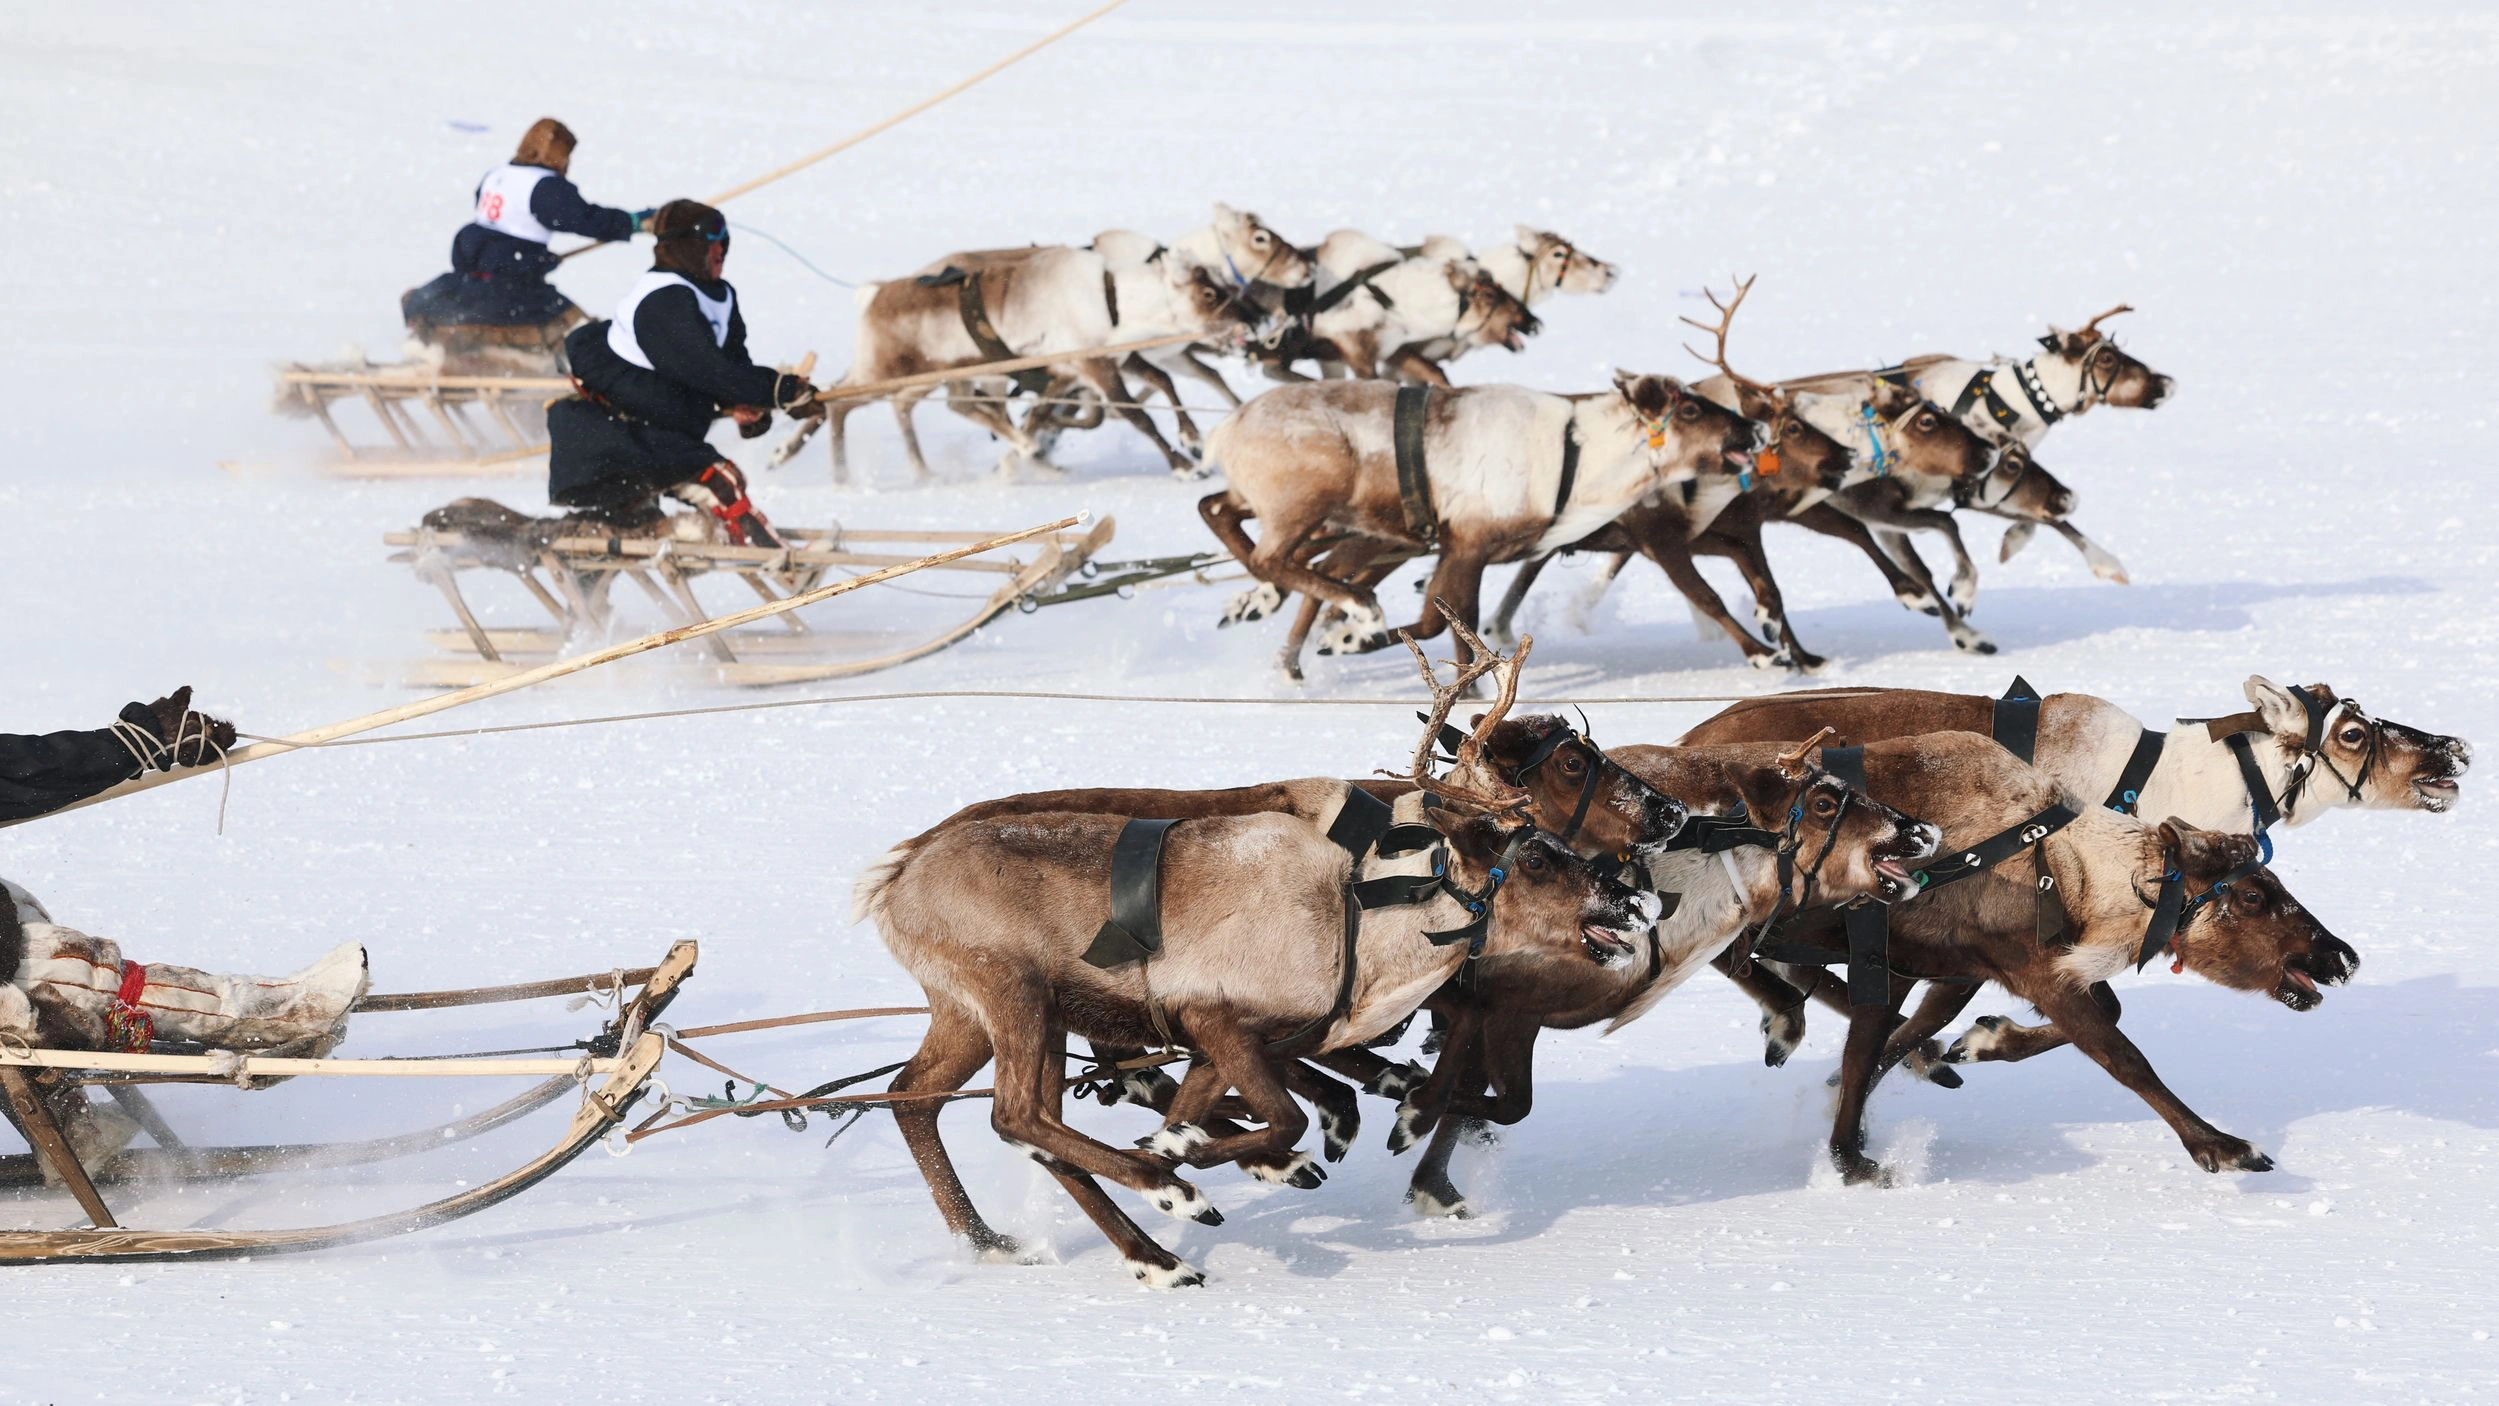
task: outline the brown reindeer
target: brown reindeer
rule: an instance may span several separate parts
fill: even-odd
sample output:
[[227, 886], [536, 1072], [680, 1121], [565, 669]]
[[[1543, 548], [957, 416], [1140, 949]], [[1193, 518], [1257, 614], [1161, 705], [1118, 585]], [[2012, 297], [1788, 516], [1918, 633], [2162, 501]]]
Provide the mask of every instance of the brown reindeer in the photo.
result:
[[[1516, 660], [1487, 657], [1438, 698], [1414, 770], [1421, 792], [1399, 802], [1397, 819], [1442, 835], [1426, 854], [1371, 858], [1355, 871], [1346, 852], [1301, 819], [1270, 814], [1200, 818], [1172, 828], [1161, 852], [1161, 942], [1144, 960], [1099, 967], [1085, 958], [1096, 941], [1122, 816], [1053, 812], [946, 823], [895, 848], [860, 877], [853, 901], [929, 995], [931, 1029], [892, 1087], [901, 1095], [949, 1093], [994, 1058], [993, 1129], [1048, 1168], [1119, 1250], [1138, 1279], [1165, 1286], [1203, 1280], [1143, 1233], [1097, 1184], [1107, 1177], [1178, 1217], [1216, 1225], [1221, 1215], [1170, 1168], [1287, 1153], [1309, 1124], [1278, 1072], [1281, 1058], [1359, 1043], [1390, 1028], [1470, 957], [1544, 946], [1583, 960], [1623, 960], [1658, 906], [1539, 831], [1504, 819], [1526, 800], [1514, 790], [1429, 778], [1424, 760], [1460, 687], [1503, 663], [1502, 704], [1516, 695]], [[1184, 1044], [1203, 1055], [1220, 1084], [1234, 1089], [1264, 1128], [1221, 1138], [1176, 1125], [1147, 1152], [1112, 1149], [1065, 1124], [1062, 1043], [1069, 1033], [1113, 1045]], [[935, 1101], [903, 1101], [896, 1118], [949, 1226], [987, 1254], [1013, 1254], [1014, 1243], [988, 1227], [971, 1205], [937, 1135]], [[1355, 876], [1412, 878], [1420, 900], [1348, 919]], [[1481, 731], [1462, 748], [1461, 771], [1480, 760]]]
[[[2252, 675], [2242, 688], [2252, 710], [2228, 719], [2223, 737], [2204, 727], [2180, 728], [2161, 739], [2151, 769], [2128, 786], [2128, 767], [2147, 731], [2118, 705], [2084, 693], [2048, 694], [2039, 704], [2034, 759], [2041, 772], [2076, 797], [2145, 814], [2174, 816], [2203, 829], [2247, 834], [2269, 806], [2292, 828], [2339, 807], [2443, 813], [2455, 803], [2472, 754], [2466, 741], [2373, 717], [2325, 683], [2289, 688]], [[1685, 744], [1793, 741], [1827, 726], [1840, 746], [1946, 730], [1990, 731], [1997, 699], [1915, 690], [1788, 693], [1736, 704], [1684, 734]], [[1990, 1017], [1947, 1049], [1926, 1050], [1923, 1043], [1959, 1014], [1978, 988], [1970, 983], [1934, 985], [1886, 1058], [1898, 1058], [1912, 1047], [1954, 1062], [2018, 1060], [2062, 1046], [2066, 1039], [2053, 1023], [2030, 1027]], [[2244, 734], [2262, 795], [2251, 794], [2246, 776], [2225, 737]], [[2112, 1016], [2120, 1009], [2115, 993], [2100, 982], [2089, 993]], [[1810, 987], [1824, 1003], [1846, 1010], [1828, 981]]]
[[[1899, 1038], [1901, 1002], [1919, 979], [1959, 984], [1996, 982], [2046, 1015], [2103, 1068], [2147, 1101], [2205, 1171], [2271, 1169], [2268, 1156], [2201, 1118], [2162, 1083], [2146, 1058], [2117, 1028], [2117, 1011], [2093, 999], [2092, 987], [2166, 944], [2176, 970], [2190, 969], [2221, 985], [2268, 994], [2295, 1011], [2311, 1010], [2323, 999], [2319, 987], [2349, 981], [2360, 961], [2260, 867], [2254, 839], [2202, 830], [2173, 819], [2154, 826], [2115, 811], [2082, 807], [2045, 775], [1994, 745], [1964, 745], [1949, 764], [1938, 765], [1930, 735], [1868, 745], [1863, 759], [1870, 794], [1936, 818], [1945, 828], [1944, 858], [1920, 872], [1920, 895], [1889, 910], [1889, 999], [1853, 1010], [1840, 1073], [1840, 1097], [1829, 1147], [1833, 1160], [1850, 1183], [1882, 1180], [1883, 1169], [1864, 1154], [1863, 1109]], [[2018, 828], [2060, 802], [2081, 811], [2075, 819], [1974, 877], [1929, 889], [1928, 876], [1943, 873], [1981, 840]], [[1801, 915], [1778, 934], [1779, 941], [1818, 943], [1833, 959], [1845, 954], [1835, 909]], [[2166, 884], [2177, 889], [2184, 906], [2172, 937], [2155, 926]]]
[[[1475, 626], [1484, 568], [1579, 540], [1654, 489], [1707, 472], [1750, 470], [1761, 427], [1695, 394], [1670, 377], [1618, 373], [1611, 391], [1565, 397], [1506, 386], [1467, 387], [1428, 396], [1421, 425], [1421, 493], [1401, 484], [1394, 433], [1396, 389], [1379, 383], [1348, 382], [1282, 387], [1258, 397], [1216, 431], [1211, 446], [1231, 486], [1200, 501], [1201, 516], [1240, 563], [1276, 593], [1270, 605], [1297, 591], [1347, 612], [1345, 648], [1364, 651], [1384, 641], [1382, 612], [1369, 584], [1318, 573], [1305, 563], [1314, 535], [1345, 533], [1411, 554], [1437, 549], [1439, 559], [1415, 636], [1432, 637], [1448, 617]], [[1252, 518], [1265, 529], [1257, 542], [1245, 530]]]

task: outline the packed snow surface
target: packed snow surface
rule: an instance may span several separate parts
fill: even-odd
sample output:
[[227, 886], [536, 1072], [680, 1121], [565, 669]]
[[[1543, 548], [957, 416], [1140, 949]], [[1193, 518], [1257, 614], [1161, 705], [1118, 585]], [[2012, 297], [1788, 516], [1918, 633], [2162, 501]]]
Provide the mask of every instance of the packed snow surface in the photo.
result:
[[[493, 1213], [390, 1243], [257, 1263], [17, 1270], [0, 1399], [243, 1402], [1266, 1399], [2455, 1400], [2499, 1391], [2499, 1030], [2489, 976], [2491, 833], [2476, 795], [2452, 816], [2339, 814], [2285, 838], [2279, 872], [2367, 962], [2310, 1015], [2154, 971], [2122, 982], [2127, 1028], [2190, 1104], [2279, 1159], [2266, 1175], [2205, 1175], [2146, 1107], [2076, 1053], [1975, 1070], [1957, 1093], [1893, 1078], [1873, 1105], [1874, 1145], [1908, 1184], [1843, 1190], [1820, 1164], [1837, 1024], [1823, 1014], [1788, 1068], [1764, 1069], [1751, 1005], [1704, 977], [1617, 1038], [1548, 1037], [1534, 1118], [1457, 1165], [1475, 1220], [1418, 1222], [1374, 1102], [1361, 1147], [1312, 1193], [1207, 1173], [1221, 1228], [1148, 1226], [1211, 1278], [1202, 1290], [1140, 1290], [1054, 1184], [961, 1107], [946, 1122], [975, 1198], [1052, 1263], [986, 1267], [948, 1239], [888, 1120], [871, 1116], [837, 1142], [732, 1119], [576, 1165]], [[2110, 331], [2181, 386], [2172, 405], [2060, 425], [2042, 450], [2135, 584], [2100, 584], [2052, 537], [1986, 571], [1975, 621], [2005, 652], [1962, 657], [1845, 548], [1789, 531], [1770, 542], [1805, 641], [1835, 659], [1828, 681], [1997, 692], [2010, 675], [2115, 698], [2149, 721], [2234, 711], [2246, 675], [2332, 683], [2384, 716], [2486, 741], [2499, 731], [2487, 376], [2499, 21], [2478, 7], [2085, 5], [1134, 4], [931, 114], [733, 204], [736, 280], [760, 355], [846, 363], [853, 302], [762, 236], [853, 282], [902, 273], [948, 250], [1196, 228], [1221, 198], [1307, 241], [1346, 225], [1398, 240], [1553, 228], [1624, 268], [1612, 294], [1555, 300], [1528, 351], [1466, 359], [1458, 379], [1594, 390], [1614, 367], [1677, 372], [1702, 285], [1759, 272], [1732, 348], [1760, 377], [2003, 350], [2124, 300]], [[280, 734], [410, 697], [370, 683], [445, 622], [435, 593], [384, 560], [379, 536], [462, 491], [541, 506], [531, 481], [344, 483], [315, 476], [318, 429], [265, 413], [273, 362], [397, 351], [396, 295], [438, 271], [472, 185], [545, 112], [578, 129], [584, 192], [631, 208], [724, 188], [898, 109], [1042, 33], [1077, 6], [141, 6], [98, 1], [0, 12], [0, 262], [12, 271], [0, 552], [12, 730], [92, 725], [179, 682], [253, 733]], [[1398, 765], [1413, 741], [1406, 709], [920, 700], [735, 713], [321, 752], [237, 771], [220, 837], [213, 777], [6, 833], [0, 863], [69, 922], [180, 962], [283, 972], [347, 937], [368, 942], [379, 989], [469, 985], [648, 962], [679, 937], [704, 944], [679, 1025], [918, 999], [846, 898], [859, 865], [968, 800], [1056, 784], [1219, 784]], [[1009, 687], [1274, 699], [1406, 699], [1403, 655], [1316, 661], [1305, 689], [1276, 676], [1277, 624], [1214, 630], [1227, 587], [1190, 586], [1007, 619], [959, 648], [848, 690]], [[1065, 482], [999, 483], [989, 441], [933, 405], [920, 416], [943, 486], [909, 491], [883, 410], [853, 420], [876, 490], [834, 492], [819, 448], [760, 484], [763, 506], [791, 523], [1012, 528], [1085, 507], [1119, 519], [1113, 557], [1198, 550], [1197, 496], [1125, 430], [1071, 438]], [[1586, 559], [1556, 569], [1530, 607], [1535, 695], [1675, 698], [1771, 690], [1640, 565], [1581, 633], [1566, 620]], [[119, 1194], [138, 1224], [305, 1225], [417, 1202], [515, 1165], [554, 1135], [553, 1113], [471, 1145], [355, 1172]], [[175, 1089], [170, 1112], [199, 1141], [342, 1137], [419, 1127], [503, 1097], [501, 1085], [301, 1082], [258, 1095]], [[670, 670], [621, 668], [444, 718], [459, 727], [802, 696], [737, 694]], [[362, 1019], [348, 1054], [560, 1044], [597, 1018], [544, 1003]], [[717, 1055], [792, 1088], [903, 1057], [913, 1023], [885, 1019], [713, 1042]], [[1600, 739], [1669, 741], [1711, 705], [1665, 701], [1591, 709]], [[825, 609], [827, 628], [934, 622], [965, 603], [878, 590]], [[637, 258], [610, 250], [567, 264], [559, 282], [595, 312], [631, 283]], [[12, 1225], [71, 1224], [65, 1197], [19, 1193]], [[672, 1061], [677, 1092], [719, 1093], [718, 1078]], [[1139, 1115], [1093, 1110], [1085, 1126], [1133, 1138]]]

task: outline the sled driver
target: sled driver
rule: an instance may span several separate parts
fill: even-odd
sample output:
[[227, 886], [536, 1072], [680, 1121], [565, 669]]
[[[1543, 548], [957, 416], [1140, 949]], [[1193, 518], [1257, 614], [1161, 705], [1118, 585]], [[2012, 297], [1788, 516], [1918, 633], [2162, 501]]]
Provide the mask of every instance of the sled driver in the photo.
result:
[[654, 262], [607, 320], [587, 323], [567, 336], [566, 350], [578, 396], [555, 403], [549, 410], [549, 501], [621, 527], [639, 528], [658, 521], [661, 495], [678, 498], [718, 517], [734, 544], [779, 547], [783, 542], [750, 502], [743, 474], [704, 438], [715, 420], [726, 415], [750, 438], [765, 432], [774, 409], [801, 418], [823, 413], [807, 380], [752, 363], [735, 289], [722, 276], [729, 245], [728, 225], [719, 211], [689, 199], [661, 206], [653, 220]]
[[[358, 942], [345, 942], [289, 978], [229, 975], [125, 958], [118, 944], [55, 923], [41, 901], [13, 882], [0, 878], [0, 1044], [108, 1051], [145, 1051], [152, 1040], [183, 1041], [215, 1048], [310, 1056], [325, 1054], [343, 1038], [347, 1016], [368, 985], [366, 954]], [[132, 702], [108, 727], [34, 735], [0, 734], [0, 820], [28, 819], [60, 809], [143, 774], [214, 764], [235, 741], [233, 724], [192, 710], [187, 686], [150, 704]], [[90, 1104], [80, 1087], [63, 1082], [43, 1094], [79, 1159], [90, 1168], [131, 1141], [138, 1126], [111, 1106]]]
[[562, 262], [548, 245], [556, 233], [575, 234], [598, 241], [621, 242], [646, 229], [652, 210], [634, 212], [590, 204], [566, 175], [578, 140], [572, 131], [556, 118], [541, 118], [526, 131], [510, 161], [485, 174], [474, 191], [473, 218], [454, 235], [450, 271], [402, 297], [403, 314], [411, 324], [537, 326], [560, 322], [557, 332], [581, 317], [580, 310], [545, 280]]

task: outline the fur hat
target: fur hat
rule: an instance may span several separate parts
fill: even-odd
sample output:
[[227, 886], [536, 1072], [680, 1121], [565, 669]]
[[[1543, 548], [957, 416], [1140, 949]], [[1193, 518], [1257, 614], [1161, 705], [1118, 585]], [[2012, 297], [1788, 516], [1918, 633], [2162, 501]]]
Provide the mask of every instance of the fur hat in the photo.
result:
[[562, 175], [568, 171], [570, 158], [577, 144], [576, 135], [559, 120], [547, 116], [536, 121], [525, 132], [512, 158], [512, 164], [545, 167]]
[[665, 204], [654, 214], [650, 227], [656, 239], [653, 266], [693, 279], [707, 280], [712, 277], [708, 263], [708, 250], [714, 243], [725, 246], [730, 236], [724, 215], [712, 207], [690, 199], [678, 199]]

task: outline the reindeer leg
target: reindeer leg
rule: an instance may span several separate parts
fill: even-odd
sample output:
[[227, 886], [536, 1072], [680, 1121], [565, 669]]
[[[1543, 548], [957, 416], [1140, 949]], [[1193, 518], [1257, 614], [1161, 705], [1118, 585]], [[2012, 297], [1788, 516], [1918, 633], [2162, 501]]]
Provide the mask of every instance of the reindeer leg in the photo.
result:
[[1322, 1140], [1322, 1157], [1329, 1162], [1341, 1161], [1358, 1135], [1360, 1124], [1359, 1104], [1353, 1088], [1304, 1061], [1291, 1061], [1282, 1072], [1288, 1089], [1312, 1105]]
[[1488, 1137], [1487, 1123], [1512, 1126], [1526, 1119], [1533, 1106], [1533, 1050], [1542, 1026], [1535, 1019], [1514, 1013], [1487, 1013], [1480, 1032], [1465, 1053], [1467, 1067], [1457, 1084], [1459, 1090], [1410, 1182], [1407, 1199], [1421, 1216], [1471, 1216], [1463, 1193], [1456, 1188], [1447, 1170], [1456, 1146], [1469, 1137]]
[[1370, 592], [1320, 574], [1299, 563], [1297, 549], [1321, 524], [1322, 518], [1315, 514], [1269, 522], [1265, 543], [1254, 542], [1244, 527], [1253, 515], [1229, 490], [1205, 496], [1199, 503], [1200, 515], [1217, 538], [1252, 575], [1284, 592], [1299, 592], [1326, 600], [1345, 609], [1352, 620], [1377, 631], [1384, 620], [1377, 602]]
[[1011, 474], [1020, 462], [1044, 477], [1063, 477], [1062, 472], [1048, 460], [1045, 446], [1033, 435], [1017, 424], [1005, 406], [980, 397], [979, 388], [969, 383], [949, 383], [946, 404], [948, 409], [1009, 443], [1011, 450], [999, 461], [1001, 474]]
[[1949, 1066], [1933, 1037], [1964, 1010], [1983, 983], [1933, 982], [1929, 984], [1915, 1012], [1889, 1036], [1879, 1062], [1876, 1078], [1906, 1060], [1912, 1072], [1944, 1087], [1959, 1087], [1961, 1079]]
[[836, 401], [828, 404], [821, 422], [825, 427], [832, 464], [832, 482], [837, 487], [846, 487], [853, 481], [847, 460], [846, 437], [846, 422], [849, 416], [861, 403], [856, 401]]
[[1679, 592], [1705, 616], [1719, 625], [1739, 646], [1748, 664], [1755, 668], [1786, 667], [1793, 663], [1782, 651], [1773, 649], [1755, 638], [1735, 620], [1714, 588], [1702, 577], [1686, 544], [1681, 542], [1663, 543], [1653, 540], [1641, 542], [1642, 553], [1659, 566]]
[[1421, 353], [1419, 347], [1410, 346], [1399, 349], [1387, 359], [1386, 367], [1392, 378], [1447, 389], [1451, 383], [1442, 367]]
[[1636, 554], [1629, 552], [1615, 552], [1570, 600], [1566, 614], [1572, 628], [1584, 634], [1595, 632], [1595, 611], [1614, 582]]
[[2067, 520], [2053, 520], [2048, 525], [2062, 536], [2081, 553], [2096, 578], [2118, 584], [2130, 584], [2130, 577], [2119, 559], [2090, 539]]
[[1895, 978], [1888, 1001], [1860, 1007], [1852, 1012], [1840, 1070], [1840, 1091], [1828, 1152], [1848, 1184], [1886, 1183], [1887, 1175], [1882, 1167], [1866, 1155], [1864, 1117], [1867, 1102], [1879, 1073], [1878, 1065], [1883, 1045], [1894, 1024], [1909, 985]]
[[[1483, 573], [1488, 563], [1488, 554], [1473, 546], [1450, 542], [1444, 537], [1439, 559], [1425, 593], [1425, 602], [1416, 624], [1402, 631], [1380, 635], [1364, 642], [1353, 652], [1366, 653], [1395, 644], [1396, 634], [1408, 634], [1418, 641], [1438, 637], [1451, 617], [1472, 632], [1477, 624]], [[1472, 662], [1473, 652], [1462, 639], [1454, 642], [1453, 655], [1461, 668]], [[1444, 617], [1442, 606], [1445, 602], [1449, 615]]]
[[1488, 641], [1505, 650], [1515, 649], [1516, 637], [1514, 628], [1515, 618], [1528, 593], [1556, 553], [1546, 553], [1528, 558], [1511, 580], [1484, 635]]
[[[975, 1209], [939, 1137], [938, 1118], [945, 1101], [930, 1099], [893, 1104], [894, 1115], [904, 1141], [930, 1189], [950, 1233], [966, 1238], [983, 1260], [1020, 1260], [1025, 1254], [1019, 1242], [992, 1229]], [[962, 1087], [991, 1057], [991, 1043], [977, 1017], [959, 1004], [932, 994], [930, 1025], [918, 1050], [889, 1086], [896, 1093], [950, 1092]]]
[[2259, 1172], [2273, 1169], [2272, 1159], [2242, 1139], [2223, 1132], [2199, 1117], [2162, 1083], [2141, 1051], [2118, 1029], [2116, 1022], [2089, 993], [2052, 978], [2044, 981], [2022, 983], [2035, 991], [2015, 988], [2015, 994], [2029, 1000], [2093, 1060], [2142, 1099], [2171, 1127], [2195, 1162], [2207, 1172], [2234, 1170]]
[[1765, 1041], [1764, 1062], [1767, 1067], [1782, 1067], [1801, 1043], [1806, 1030], [1805, 1007], [1811, 995], [1772, 972], [1766, 962], [1756, 961], [1740, 976], [1734, 970], [1734, 954], [1731, 948], [1712, 959], [1711, 964], [1753, 1000], [1762, 1012], [1760, 1025]]
[[1437, 1060], [1430, 1076], [1402, 1101], [1386, 1142], [1392, 1154], [1403, 1154], [1433, 1128], [1447, 1111], [1462, 1082], [1473, 1071], [1481, 1088], [1481, 1075], [1474, 1064], [1480, 1057], [1478, 1043], [1485, 1016], [1481, 1008], [1469, 1003], [1448, 1012], [1450, 1024], [1445, 1032]]
[[1765, 638], [1780, 645], [1792, 667], [1807, 673], [1819, 672], [1829, 661], [1805, 649], [1798, 641], [1762, 545], [1759, 521], [1716, 527], [1693, 544], [1692, 549], [1723, 557], [1733, 562], [1755, 598], [1755, 618]]
[[1088, 357], [1074, 364], [1078, 376], [1099, 391], [1109, 408], [1149, 440], [1164, 457], [1172, 475], [1185, 480], [1203, 477], [1206, 471], [1192, 459], [1181, 454], [1164, 437], [1149, 414], [1136, 403], [1136, 398], [1121, 375], [1117, 362], [1109, 357]]
[[[1986, 1062], [2018, 1062], [2065, 1046], [2071, 1042], [2053, 1021], [2034, 1026], [2022, 1025], [2002, 1016], [1981, 1016], [1941, 1056], [1949, 1063]], [[2115, 1022], [2122, 1015], [2122, 1004], [2105, 981], [2086, 988], [2089, 995], [2109, 1021]]]
[[1067, 1126], [1058, 1099], [1049, 1096], [1062, 1086], [1064, 1032], [1044, 990], [1031, 993], [1041, 1015], [1035, 1019], [1000, 1018], [990, 1031], [995, 1046], [996, 1086], [991, 1125], [1002, 1139], [1023, 1150], [1052, 1172], [1078, 1172], [1106, 1178], [1140, 1193], [1160, 1210], [1177, 1218], [1214, 1226], [1223, 1219], [1195, 1188], [1149, 1158], [1121, 1152]]
[[1882, 573], [1900, 603], [1906, 608], [1931, 615], [1939, 612], [1940, 599], [1932, 589], [1931, 581], [1923, 584], [1910, 576], [1875, 541], [1865, 523], [1827, 503], [1821, 503], [1785, 519], [1816, 532], [1845, 541], [1859, 548]]
[[928, 389], [912, 389], [897, 394], [891, 401], [915, 485], [926, 485], [934, 479], [923, 454], [916, 431], [914, 412], [919, 403], [932, 392]]
[[[1997, 653], [1997, 647], [1967, 622], [1955, 600], [1937, 589], [1931, 572], [1905, 533], [1896, 529], [1886, 528], [1877, 533], [1879, 544], [1935, 606], [1933, 613], [1939, 616], [1956, 648], [1972, 653], [1989, 654]], [[1953, 542], [1958, 543], [1957, 531], [1951, 534]]]
[[1238, 409], [1243, 402], [1218, 370], [1204, 361], [1196, 345], [1183, 345], [1175, 358], [1180, 371], [1211, 386], [1233, 408]]
[[1204, 456], [1200, 431], [1184, 406], [1173, 378], [1161, 367], [1147, 360], [1141, 353], [1129, 355], [1124, 365], [1170, 402], [1175, 418], [1175, 431], [1188, 461], [1193, 465], [1202, 464]]

